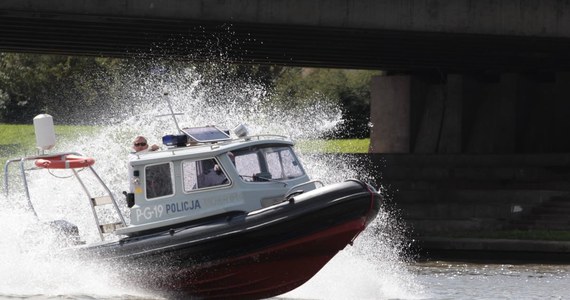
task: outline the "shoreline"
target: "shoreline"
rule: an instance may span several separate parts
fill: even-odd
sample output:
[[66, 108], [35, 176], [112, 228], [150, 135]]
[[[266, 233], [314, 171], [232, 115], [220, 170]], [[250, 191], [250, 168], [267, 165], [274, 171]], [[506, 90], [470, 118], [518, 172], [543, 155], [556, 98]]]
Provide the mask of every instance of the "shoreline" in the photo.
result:
[[570, 264], [570, 241], [519, 240], [507, 239], [460, 238], [432, 237], [420, 237], [413, 240], [411, 250], [417, 261], [432, 261], [436, 260], [457, 261], [477, 263], [509, 263], [516, 264], [543, 263]]

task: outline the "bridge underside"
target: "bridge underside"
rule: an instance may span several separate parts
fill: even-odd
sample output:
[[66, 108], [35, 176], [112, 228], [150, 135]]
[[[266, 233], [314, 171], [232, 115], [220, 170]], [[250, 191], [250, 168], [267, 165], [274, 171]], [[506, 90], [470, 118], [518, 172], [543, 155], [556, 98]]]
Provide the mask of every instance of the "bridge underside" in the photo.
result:
[[156, 57], [200, 61], [225, 61], [233, 63], [263, 64], [403, 71], [468, 72], [499, 72], [512, 71], [548, 72], [554, 70], [570, 70], [570, 39], [556, 38], [397, 31], [324, 27], [237, 23], [224, 23], [167, 19], [125, 18], [102, 16], [42, 13], [0, 10], [0, 52], [17, 52], [124, 57]]

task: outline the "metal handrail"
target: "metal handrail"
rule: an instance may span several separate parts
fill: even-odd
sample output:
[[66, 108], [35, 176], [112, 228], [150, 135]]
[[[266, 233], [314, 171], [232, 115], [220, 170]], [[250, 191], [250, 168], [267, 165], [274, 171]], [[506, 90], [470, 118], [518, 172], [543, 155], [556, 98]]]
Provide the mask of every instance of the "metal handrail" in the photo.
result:
[[324, 183], [320, 180], [311, 180], [300, 184], [298, 184], [290, 188], [285, 194], [285, 199], [287, 199], [290, 195], [293, 190], [302, 186], [307, 185], [313, 183], [320, 183], [323, 187], [324, 185]]
[[38, 216], [32, 204], [26, 177], [25, 170], [25, 161], [46, 157], [71, 154], [78, 155], [83, 155], [76, 152], [68, 152], [64, 153], [45, 154], [32, 156], [15, 159], [8, 160], [5, 164], [4, 169], [4, 187], [6, 198], [9, 194], [9, 175], [8, 177], [9, 166], [11, 163], [20, 162], [20, 172], [23, 184], [24, 184], [25, 193], [29, 209], [33, 212], [36, 219]]
[[[46, 155], [40, 155], [18, 158], [20, 159], [12, 159], [7, 161], [4, 167], [4, 185], [7, 198], [9, 194], [9, 186], [8, 177], [9, 165], [16, 162], [20, 162], [20, 173], [26, 196], [29, 208], [34, 214], [37, 219], [38, 217], [37, 212], [36, 212], [32, 203], [25, 171], [25, 162], [29, 160], [62, 155], [62, 156], [71, 154], [75, 155], [84, 156], [80, 153], [74, 152], [67, 152], [63, 153], [58, 153]], [[100, 177], [92, 166], [87, 166], [109, 196], [116, 212], [123, 226], [126, 226], [126, 222], [120, 210], [115, 198], [110, 190]], [[74, 175], [79, 182], [82, 188], [86, 194], [90, 203], [92, 197], [84, 183], [75, 169], [71, 169]], [[103, 232], [102, 232], [98, 216], [95, 208], [91, 204], [92, 211], [101, 239], [104, 240]], [[38, 168], [33, 168], [32, 170], [40, 169]]]

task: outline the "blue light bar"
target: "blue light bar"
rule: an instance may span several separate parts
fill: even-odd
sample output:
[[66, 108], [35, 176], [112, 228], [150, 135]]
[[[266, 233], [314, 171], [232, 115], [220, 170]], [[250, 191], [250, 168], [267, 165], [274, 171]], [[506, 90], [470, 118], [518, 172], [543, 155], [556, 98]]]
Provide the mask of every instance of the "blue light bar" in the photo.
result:
[[187, 145], [188, 139], [187, 135], [183, 134], [184, 135], [166, 135], [162, 137], [162, 141], [164, 145], [171, 146], [179, 147]]

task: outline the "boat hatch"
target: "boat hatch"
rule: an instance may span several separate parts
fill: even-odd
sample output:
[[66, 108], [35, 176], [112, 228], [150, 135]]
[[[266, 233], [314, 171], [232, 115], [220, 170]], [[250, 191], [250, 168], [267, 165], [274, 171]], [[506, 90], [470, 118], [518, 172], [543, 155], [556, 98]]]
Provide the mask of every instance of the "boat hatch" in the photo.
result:
[[192, 141], [200, 143], [209, 142], [213, 142], [230, 140], [229, 132], [225, 132], [213, 126], [206, 126], [208, 127], [203, 127], [183, 128], [182, 130], [190, 139]]
[[163, 136], [162, 140], [164, 145], [171, 147], [183, 147], [189, 144], [206, 143], [214, 143], [223, 141], [227, 141], [231, 140], [231, 138], [228, 131], [223, 131], [218, 128], [214, 126], [206, 126], [204, 127], [200, 127], [184, 128], [179, 130], [184, 134], [171, 135], [167, 135]]

